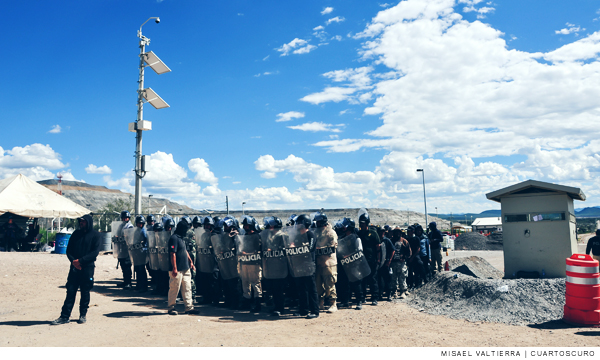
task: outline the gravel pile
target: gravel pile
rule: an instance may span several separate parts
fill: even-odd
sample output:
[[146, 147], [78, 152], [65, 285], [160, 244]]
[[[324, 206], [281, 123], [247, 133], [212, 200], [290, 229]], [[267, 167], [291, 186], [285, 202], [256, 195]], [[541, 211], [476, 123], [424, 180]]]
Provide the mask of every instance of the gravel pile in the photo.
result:
[[477, 256], [472, 256], [470, 257], [453, 258], [448, 260], [450, 271], [456, 272], [482, 279], [501, 279], [504, 277], [504, 273], [492, 266], [489, 262], [482, 258]]
[[478, 233], [471, 232], [467, 232], [462, 234], [455, 239], [455, 250], [503, 250], [502, 242], [500, 241], [490, 239]]
[[[456, 319], [465, 319], [472, 322], [481, 321], [502, 323], [512, 325], [526, 325], [562, 319], [565, 300], [565, 279], [488, 279], [478, 278], [454, 271], [448, 271], [438, 275], [426, 285], [414, 291], [405, 301], [408, 305], [434, 315], [442, 315]], [[495, 269], [490, 265], [482, 262], [475, 263], [475, 259], [466, 258], [457, 268], [465, 267], [479, 276], [486, 273], [493, 274]], [[493, 269], [485, 270], [486, 265]]]

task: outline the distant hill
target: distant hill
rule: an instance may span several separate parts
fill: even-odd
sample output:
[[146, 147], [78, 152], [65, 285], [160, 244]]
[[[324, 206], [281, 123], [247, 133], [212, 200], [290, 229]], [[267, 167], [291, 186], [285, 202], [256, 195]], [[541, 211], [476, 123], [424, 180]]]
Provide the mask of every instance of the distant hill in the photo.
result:
[[439, 214], [438, 217], [444, 219], [448, 220], [452, 219], [455, 221], [465, 220], [465, 215], [469, 222], [477, 218], [496, 217], [501, 217], [501, 210], [487, 210], [480, 213], [469, 213]]
[[600, 217], [600, 207], [588, 207], [580, 209], [575, 209], [575, 214], [577, 218], [594, 217]]

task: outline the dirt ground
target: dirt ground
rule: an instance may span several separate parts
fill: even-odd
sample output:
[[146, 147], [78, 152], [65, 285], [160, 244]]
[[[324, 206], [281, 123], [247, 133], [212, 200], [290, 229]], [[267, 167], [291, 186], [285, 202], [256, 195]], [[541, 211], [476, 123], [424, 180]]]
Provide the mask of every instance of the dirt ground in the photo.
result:
[[121, 347], [144, 346], [185, 347], [194, 346], [229, 347], [282, 346], [315, 347], [324, 346], [417, 347], [563, 347], [600, 346], [599, 329], [572, 327], [558, 320], [542, 324], [526, 326], [512, 326], [490, 323], [473, 323], [425, 314], [400, 302], [394, 303], [384, 302], [376, 307], [366, 305], [362, 311], [343, 309], [334, 314], [322, 313], [319, 318], [311, 320], [287, 317], [274, 319], [265, 312], [255, 315], [218, 308], [201, 306], [199, 315], [170, 316], [166, 314], [166, 298], [149, 295], [140, 296], [135, 292], [115, 288], [122, 271], [115, 269], [116, 261], [111, 255], [100, 255], [96, 264], [96, 282], [92, 294], [87, 324], [77, 325], [78, 307], [76, 303], [69, 325], [49, 326], [50, 321], [58, 317], [66, 292], [64, 288], [68, 270], [68, 261], [64, 255], [41, 253], [0, 253], [0, 347], [38, 347], [42, 346], [81, 347]]

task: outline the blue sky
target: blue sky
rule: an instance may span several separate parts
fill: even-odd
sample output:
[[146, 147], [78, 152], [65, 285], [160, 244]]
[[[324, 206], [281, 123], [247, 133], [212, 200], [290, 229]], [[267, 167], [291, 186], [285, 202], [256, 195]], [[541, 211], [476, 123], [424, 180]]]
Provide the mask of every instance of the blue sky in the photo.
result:
[[2, 37], [4, 77], [0, 85], [0, 99], [3, 134], [0, 144], [0, 178], [22, 173], [38, 180], [52, 178], [60, 171], [66, 178], [133, 192], [134, 134], [127, 131], [127, 123], [135, 121], [138, 55], [137, 29], [148, 17], [159, 16], [162, 23], [147, 22], [142, 32], [152, 40], [149, 46], [173, 71], [162, 76], [146, 70], [145, 85], [155, 90], [172, 107], [158, 111], [146, 103], [143, 117], [153, 122], [153, 130], [143, 133], [143, 153], [149, 156], [143, 194], [169, 198], [196, 208], [222, 209], [227, 195], [234, 210], [245, 200], [249, 209], [292, 208], [383, 207], [423, 211], [421, 175], [415, 169], [424, 167], [429, 210], [437, 207], [440, 213], [476, 211], [500, 207], [484, 197], [486, 193], [529, 179], [581, 187], [589, 199], [575, 207], [600, 205], [597, 175], [600, 163], [597, 123], [600, 73], [600, 5], [595, 1], [535, 1], [409, 0], [400, 2], [352, 1], [86, 1], [24, 1], [5, 3]]

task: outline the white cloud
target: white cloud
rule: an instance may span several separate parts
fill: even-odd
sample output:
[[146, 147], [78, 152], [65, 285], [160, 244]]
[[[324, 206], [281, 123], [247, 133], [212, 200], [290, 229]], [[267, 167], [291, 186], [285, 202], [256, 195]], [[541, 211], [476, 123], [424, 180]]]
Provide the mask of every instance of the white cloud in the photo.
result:
[[305, 113], [304, 112], [290, 111], [289, 112], [276, 114], [278, 115], [277, 116], [276, 122], [283, 122], [290, 121], [294, 119], [304, 118], [305, 117]]
[[72, 173], [70, 169], [67, 169], [56, 174], [57, 177], [59, 173], [61, 174], [63, 180], [70, 181], [74, 181], [86, 183], [84, 182], [86, 181], [77, 179], [72, 175]]
[[300, 125], [292, 126], [288, 126], [288, 128], [296, 130], [315, 132], [323, 131], [332, 132], [341, 132], [340, 127], [344, 127], [344, 124], [340, 124], [336, 125], [319, 122], [311, 122], [309, 123], [305, 123]]
[[321, 25], [318, 26], [314, 28], [313, 27], [313, 31], [320, 31], [324, 30], [324, 27]]
[[338, 35], [335, 36], [330, 39], [333, 40], [341, 41], [342, 40], [342, 36]]
[[345, 18], [343, 17], [336, 16], [336, 17], [328, 19], [326, 22], [326, 25], [328, 25], [334, 22], [339, 23], [345, 21]]
[[581, 31], [585, 31], [585, 28], [581, 29], [581, 27], [579, 26], [575, 26], [574, 24], [566, 23], [567, 27], [560, 30], [556, 30], [555, 33], [556, 34], [560, 34], [567, 35], [572, 33], [576, 33], [576, 34]]
[[279, 48], [275, 49], [281, 53], [280, 57], [281, 56], [287, 56], [291, 51], [295, 54], [302, 54], [307, 53], [317, 47], [309, 44], [306, 40], [296, 38], [289, 43], [283, 45]]
[[112, 170], [106, 165], [100, 166], [102, 167], [97, 167], [96, 165], [90, 164], [85, 168], [86, 173], [91, 174], [111, 174]]
[[322, 92], [310, 94], [300, 99], [302, 101], [308, 102], [314, 104], [319, 104], [332, 101], [334, 102], [338, 102], [349, 99], [351, 94], [355, 93], [358, 90], [354, 88], [336, 87], [327, 87]]
[[38, 167], [53, 170], [60, 169], [69, 166], [61, 163], [61, 155], [57, 153], [48, 145], [44, 145], [37, 143], [21, 147], [17, 146], [12, 148], [11, 150], [5, 150], [0, 146], [0, 169], [10, 169], [34, 167]]
[[293, 51], [293, 54], [304, 54], [308, 53], [317, 48], [317, 46], [311, 45], [309, 43], [309, 45], [302, 47]]
[[331, 13], [334, 9], [333, 7], [326, 7], [322, 12], [321, 10], [321, 15], [323, 15]]
[[218, 183], [218, 179], [217, 178], [212, 171], [209, 170], [209, 166], [205, 160], [200, 158], [193, 158], [188, 163], [188, 168], [192, 171], [196, 173], [196, 175], [194, 178], [195, 181], [205, 182], [214, 185]]
[[48, 131], [48, 133], [52, 133], [54, 134], [61, 133], [62, 128], [61, 127], [60, 125], [55, 125], [51, 128], [52, 129]]

